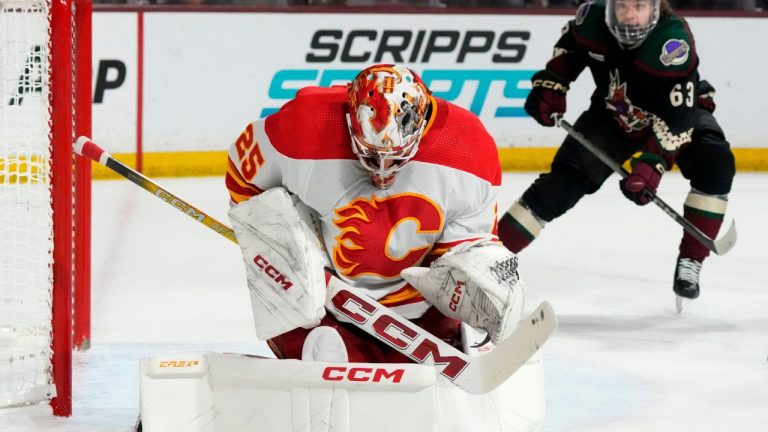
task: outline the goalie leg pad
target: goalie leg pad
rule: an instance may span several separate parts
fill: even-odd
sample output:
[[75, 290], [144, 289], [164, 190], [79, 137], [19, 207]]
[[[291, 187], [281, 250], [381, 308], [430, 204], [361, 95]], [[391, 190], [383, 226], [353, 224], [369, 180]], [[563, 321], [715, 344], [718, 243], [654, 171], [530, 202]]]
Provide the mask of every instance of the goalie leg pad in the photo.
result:
[[264, 340], [300, 327], [317, 325], [325, 314], [324, 306], [326, 285], [324, 271], [327, 260], [315, 233], [302, 218], [288, 192], [281, 188], [274, 188], [232, 207], [228, 213], [243, 254], [255, 325], [258, 337]]
[[[509, 430], [508, 406], [494, 394], [470, 395], [439, 378], [437, 370], [431, 366], [410, 364], [344, 363], [313, 362], [269, 359], [243, 355], [208, 353], [180, 353], [145, 358], [141, 364], [141, 415], [144, 432], [184, 431], [189, 432], [208, 432], [246, 430], [260, 431], [343, 432], [428, 432], [463, 431], [484, 432]], [[529, 388], [516, 386], [515, 390], [525, 397]], [[382, 416], [382, 406], [395, 415]], [[536, 429], [520, 428], [516, 431], [531, 431]]]
[[426, 300], [447, 316], [488, 332], [492, 343], [497, 344], [512, 332], [522, 315], [524, 299], [524, 283], [520, 280], [517, 270], [517, 256], [498, 243], [484, 242], [450, 251], [435, 261], [430, 268], [416, 267], [407, 268], [400, 273], [402, 277], [423, 294]]

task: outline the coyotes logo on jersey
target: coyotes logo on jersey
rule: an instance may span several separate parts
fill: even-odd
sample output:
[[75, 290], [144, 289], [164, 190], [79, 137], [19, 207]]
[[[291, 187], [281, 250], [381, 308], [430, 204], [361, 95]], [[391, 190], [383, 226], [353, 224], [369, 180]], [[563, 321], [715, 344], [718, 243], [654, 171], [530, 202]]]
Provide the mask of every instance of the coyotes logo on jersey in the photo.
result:
[[631, 100], [627, 97], [627, 83], [620, 80], [619, 71], [610, 72], [610, 82], [608, 91], [608, 95], [605, 99], [607, 109], [613, 112], [614, 117], [621, 127], [628, 133], [642, 130], [651, 124], [653, 115], [632, 104]]
[[[335, 210], [336, 218], [333, 222], [340, 231], [333, 249], [333, 259], [336, 269], [345, 276], [352, 279], [365, 275], [371, 275], [387, 279], [399, 277], [400, 271], [408, 267], [419, 265], [430, 249], [432, 243], [426, 243], [420, 247], [399, 241], [398, 237], [413, 239], [413, 234], [438, 236], [443, 228], [445, 217], [437, 204], [425, 196], [418, 194], [404, 193], [381, 198], [374, 196], [370, 199], [356, 198], [346, 206]], [[398, 230], [409, 230], [409, 232], [398, 236]]]

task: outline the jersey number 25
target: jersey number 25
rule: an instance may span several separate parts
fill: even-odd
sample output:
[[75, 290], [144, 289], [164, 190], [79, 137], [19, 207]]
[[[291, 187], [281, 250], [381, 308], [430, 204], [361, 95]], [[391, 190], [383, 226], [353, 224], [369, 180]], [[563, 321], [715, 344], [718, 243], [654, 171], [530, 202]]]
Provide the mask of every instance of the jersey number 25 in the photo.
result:
[[253, 125], [249, 124], [248, 126], [238, 138], [236, 144], [236, 150], [238, 155], [240, 166], [240, 170], [245, 180], [252, 181], [258, 170], [265, 162], [257, 141], [254, 140]]

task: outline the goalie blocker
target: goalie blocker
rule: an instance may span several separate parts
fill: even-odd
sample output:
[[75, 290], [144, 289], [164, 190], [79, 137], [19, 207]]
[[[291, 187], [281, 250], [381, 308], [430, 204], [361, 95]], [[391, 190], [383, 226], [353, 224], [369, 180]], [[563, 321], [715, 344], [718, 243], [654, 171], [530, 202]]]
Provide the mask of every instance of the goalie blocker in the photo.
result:
[[310, 328], [318, 325], [325, 314], [324, 310], [326, 279], [324, 268], [329, 265], [316, 235], [309, 228], [312, 224], [309, 209], [303, 208], [301, 214], [292, 197], [284, 188], [273, 188], [231, 208], [228, 213], [244, 258], [256, 332], [259, 339], [266, 340], [300, 327]]

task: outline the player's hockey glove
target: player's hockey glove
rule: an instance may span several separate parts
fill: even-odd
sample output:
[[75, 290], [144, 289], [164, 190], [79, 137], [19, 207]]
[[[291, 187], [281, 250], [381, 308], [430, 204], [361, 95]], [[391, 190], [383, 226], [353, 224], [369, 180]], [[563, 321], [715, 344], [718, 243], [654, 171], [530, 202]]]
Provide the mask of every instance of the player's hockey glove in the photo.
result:
[[661, 178], [665, 170], [665, 165], [663, 159], [656, 154], [645, 152], [634, 158], [629, 162], [633, 170], [630, 175], [620, 181], [620, 187], [623, 194], [630, 200], [639, 205], [646, 205], [651, 199], [650, 195], [643, 191], [647, 190], [655, 194]]
[[715, 112], [716, 105], [714, 100], [715, 90], [713, 86], [709, 82], [705, 80], [701, 80], [698, 85], [697, 92], [697, 106], [711, 113]]
[[552, 114], [564, 114], [566, 110], [566, 94], [569, 88], [567, 80], [548, 70], [544, 69], [533, 75], [531, 79], [533, 87], [528, 96], [524, 105], [525, 111], [541, 125], [550, 127], [555, 125], [555, 121], [552, 117]]

